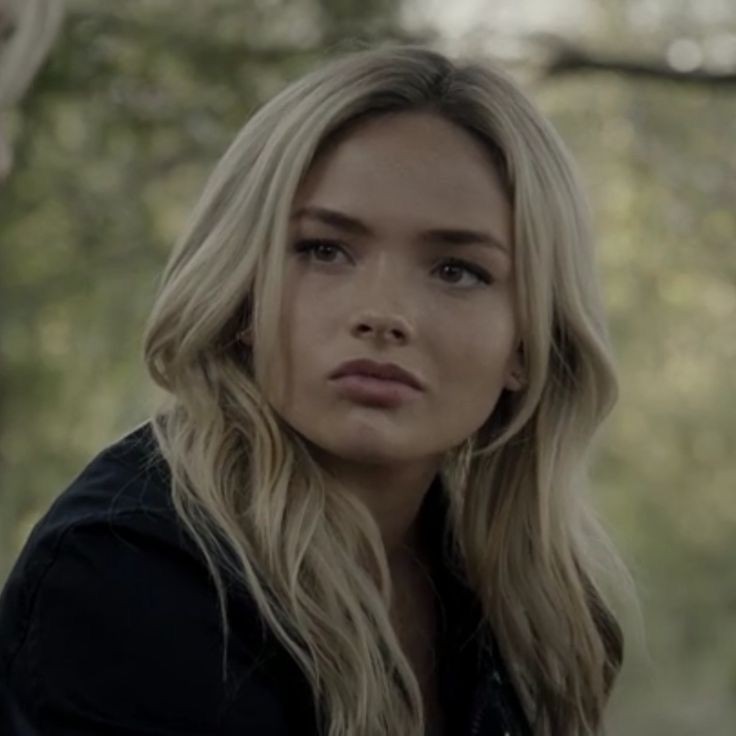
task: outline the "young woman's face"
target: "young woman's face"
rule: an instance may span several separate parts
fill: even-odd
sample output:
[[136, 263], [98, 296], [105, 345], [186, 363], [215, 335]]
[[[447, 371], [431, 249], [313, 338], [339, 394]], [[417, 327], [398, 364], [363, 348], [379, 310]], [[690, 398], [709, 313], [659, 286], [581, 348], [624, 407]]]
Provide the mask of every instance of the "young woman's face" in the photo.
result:
[[[295, 197], [287, 257], [281, 353], [266, 389], [275, 410], [293, 427], [322, 450], [343, 460], [372, 464], [433, 463], [484, 424], [504, 389], [517, 389], [518, 337], [514, 310], [511, 211], [494, 166], [482, 144], [456, 125], [432, 114], [406, 113], [366, 121], [330, 148], [316, 161]], [[360, 359], [397, 365], [414, 376], [418, 387], [364, 376], [332, 377], [343, 363]]]

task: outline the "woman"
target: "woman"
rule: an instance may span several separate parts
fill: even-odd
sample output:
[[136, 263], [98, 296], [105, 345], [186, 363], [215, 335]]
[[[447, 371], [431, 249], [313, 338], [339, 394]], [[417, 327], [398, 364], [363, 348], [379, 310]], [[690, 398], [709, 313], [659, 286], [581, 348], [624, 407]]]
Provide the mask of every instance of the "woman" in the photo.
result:
[[97, 456], [36, 527], [5, 589], [1, 617], [4, 672], [24, 709], [53, 734], [274, 734], [383, 735], [590, 734], [600, 730], [604, 707], [622, 658], [622, 634], [600, 588], [599, 570], [617, 564], [581, 494], [586, 447], [616, 398], [615, 381], [594, 271], [586, 210], [568, 155], [555, 133], [513, 83], [491, 65], [455, 62], [426, 48], [400, 47], [359, 52], [326, 65], [286, 88], [249, 120], [216, 168], [165, 273], [144, 341], [147, 368], [169, 397], [152, 420]]

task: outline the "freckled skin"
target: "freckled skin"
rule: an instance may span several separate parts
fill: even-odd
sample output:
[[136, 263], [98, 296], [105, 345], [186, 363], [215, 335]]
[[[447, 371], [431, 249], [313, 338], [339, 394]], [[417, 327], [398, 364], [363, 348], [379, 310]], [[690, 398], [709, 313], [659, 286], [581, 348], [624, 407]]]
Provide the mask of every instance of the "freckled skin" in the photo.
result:
[[[281, 357], [266, 387], [273, 405], [288, 422], [343, 469], [382, 468], [419, 484], [430, 481], [442, 454], [475, 432], [487, 419], [503, 390], [519, 388], [511, 374], [518, 364], [518, 338], [514, 307], [511, 209], [489, 155], [480, 142], [453, 123], [428, 113], [402, 113], [365, 122], [331, 147], [316, 161], [297, 193], [293, 207], [317, 206], [345, 213], [370, 227], [372, 236], [358, 235], [310, 218], [294, 221], [288, 246]], [[327, 377], [341, 362], [357, 358], [397, 363], [422, 379], [426, 389], [397, 407], [381, 408], [347, 399]], [[509, 252], [486, 246], [420, 242], [420, 235], [430, 229], [470, 229], [491, 233]], [[339, 250], [298, 256], [293, 245], [306, 237], [338, 242]], [[462, 268], [441, 266], [449, 258], [461, 259], [484, 269], [493, 279], [487, 285]]]

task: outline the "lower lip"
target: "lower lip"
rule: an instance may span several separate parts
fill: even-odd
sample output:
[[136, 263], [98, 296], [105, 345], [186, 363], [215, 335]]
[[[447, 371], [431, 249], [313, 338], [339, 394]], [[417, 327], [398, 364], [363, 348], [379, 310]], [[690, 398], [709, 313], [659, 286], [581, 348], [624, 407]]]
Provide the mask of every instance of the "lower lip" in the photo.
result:
[[350, 374], [333, 379], [345, 396], [359, 402], [388, 407], [397, 406], [414, 397], [418, 393], [417, 389], [403, 382], [358, 374]]

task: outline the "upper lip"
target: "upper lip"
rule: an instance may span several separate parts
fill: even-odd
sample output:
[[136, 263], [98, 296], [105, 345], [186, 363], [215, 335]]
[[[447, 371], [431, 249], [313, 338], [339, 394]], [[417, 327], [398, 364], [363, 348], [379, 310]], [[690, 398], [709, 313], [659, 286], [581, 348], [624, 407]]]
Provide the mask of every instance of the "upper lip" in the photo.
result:
[[401, 367], [393, 363], [380, 363], [366, 359], [359, 359], [348, 361], [343, 363], [331, 374], [330, 378], [336, 378], [347, 375], [356, 374], [370, 376], [380, 378], [386, 380], [392, 380], [401, 382], [420, 390], [423, 389], [422, 383], [412, 373]]

